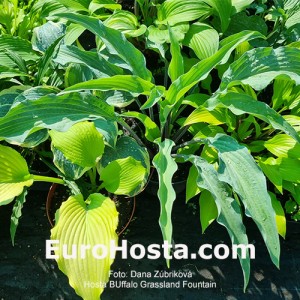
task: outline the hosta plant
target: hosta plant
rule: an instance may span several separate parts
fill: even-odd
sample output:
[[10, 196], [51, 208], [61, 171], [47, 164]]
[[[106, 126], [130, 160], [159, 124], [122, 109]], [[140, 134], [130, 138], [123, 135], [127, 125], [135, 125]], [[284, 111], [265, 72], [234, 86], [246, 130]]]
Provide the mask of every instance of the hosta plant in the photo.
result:
[[[116, 193], [118, 185], [105, 183], [106, 174], [111, 174], [115, 160], [126, 160], [126, 164], [133, 164], [141, 173], [128, 192], [124, 180], [125, 194], [138, 193], [150, 172], [146, 157], [151, 157], [152, 166], [156, 171], [159, 182], [157, 193], [161, 208], [159, 221], [163, 238], [171, 244], [173, 234], [172, 219], [172, 207], [177, 195], [172, 184], [174, 175], [180, 166], [189, 170], [186, 187], [186, 200], [199, 196], [202, 231], [214, 220], [226, 227], [233, 244], [249, 244], [243, 220], [245, 214], [253, 219], [262, 235], [273, 263], [279, 267], [280, 246], [278, 232], [284, 235], [276, 214], [278, 207], [269, 184], [297, 193], [295, 186], [299, 179], [282, 179], [294, 183], [280, 186], [280, 182], [272, 175], [269, 167], [286, 161], [287, 154], [298, 162], [299, 156], [294, 150], [298, 148], [300, 140], [298, 132], [299, 120], [297, 116], [299, 112], [296, 94], [300, 83], [300, 52], [298, 44], [293, 41], [278, 44], [265, 36], [269, 31], [239, 30], [239, 21], [243, 18], [235, 15], [243, 12], [253, 1], [213, 1], [186, 1], [168, 0], [152, 5], [147, 1], [136, 1], [136, 13], [140, 10], [147, 21], [144, 26], [137, 23], [133, 16], [117, 11], [104, 21], [97, 17], [71, 13], [52, 14], [51, 18], [66, 26], [67, 38], [55, 41], [56, 52], [48, 61], [57, 69], [65, 69], [64, 84], [57, 89], [49, 91], [49, 86], [41, 93], [37, 93], [35, 88], [15, 93], [6, 105], [0, 121], [0, 138], [6, 142], [23, 146], [37, 146], [50, 135], [56, 169], [68, 186], [74, 187], [74, 180], [79, 184], [83, 177], [75, 177], [85, 173], [90, 179], [90, 190], [115, 187], [112, 192]], [[61, 153], [68, 162], [70, 158], [56, 145], [57, 139], [65, 144], [68, 139], [58, 139], [80, 124], [91, 124], [104, 136], [106, 145], [100, 160], [88, 170], [77, 161], [71, 161], [77, 167], [69, 169], [69, 163], [61, 162]], [[293, 104], [296, 108], [286, 117], [282, 116], [280, 108], [262, 97], [281, 80], [286, 80], [293, 85]], [[89, 31], [95, 35], [95, 49], [85, 50], [74, 45], [67, 34], [73, 26]], [[276, 134], [284, 137], [285, 143], [289, 141], [293, 148], [285, 149], [285, 154], [274, 153]], [[244, 279], [244, 289], [248, 284], [250, 272], [250, 256], [243, 258], [239, 253]], [[25, 171], [17, 185], [20, 193], [36, 179]], [[69, 217], [66, 204], [58, 214], [58, 227], [63, 216]], [[82, 202], [82, 196], [74, 196], [69, 202], [71, 206]], [[266, 149], [273, 155], [283, 157], [278, 161], [273, 156], [266, 164]], [[117, 138], [116, 124], [128, 135]], [[273, 101], [279, 104], [282, 92], [274, 93]], [[95, 170], [99, 171], [101, 184], [95, 184]], [[65, 171], [72, 171], [72, 179], [65, 178]], [[10, 195], [3, 203], [9, 202], [15, 195]], [[136, 27], [126, 26], [134, 20]], [[151, 5], [151, 12], [143, 8]], [[128, 154], [124, 149], [132, 149]]]
[[[170, 50], [170, 60], [168, 66], [168, 73], [171, 84], [159, 85], [154, 83], [155, 78], [147, 68], [143, 54], [125, 40], [124, 36], [95, 19], [87, 17], [67, 14], [62, 17], [85, 26], [102, 40], [105, 47], [103, 53], [109, 52], [107, 59], [124, 68], [125, 75], [119, 75], [87, 81], [67, 88], [64, 92], [87, 90], [104, 95], [108, 89], [124, 93], [130, 93], [136, 101], [138, 109], [132, 110], [132, 104], [128, 103], [127, 108], [120, 111], [118, 117], [138, 119], [145, 127], [144, 133], [131, 132], [138, 142], [150, 146], [150, 152], [156, 151], [152, 163], [158, 174], [159, 182], [158, 195], [161, 205], [160, 223], [163, 239], [172, 242], [172, 223], [171, 219], [172, 205], [176, 198], [176, 194], [172, 185], [172, 178], [179, 165], [186, 164], [190, 169], [187, 184], [188, 199], [196, 195], [201, 191], [200, 207], [204, 216], [208, 214], [212, 204], [216, 206], [216, 214], [210, 217], [226, 227], [233, 243], [247, 244], [248, 240], [242, 218], [244, 209], [246, 215], [252, 217], [261, 232], [273, 262], [279, 267], [280, 248], [274, 210], [267, 188], [266, 177], [245, 145], [241, 144], [232, 136], [234, 117], [247, 114], [265, 122], [275, 130], [280, 130], [299, 143], [299, 137], [295, 129], [278, 113], [263, 101], [258, 101], [254, 96], [240, 91], [239, 86], [261, 92], [278, 76], [287, 76], [299, 84], [299, 66], [293, 62], [300, 54], [298, 49], [293, 47], [265, 48], [254, 48], [247, 51], [230, 64], [233, 52], [240, 44], [256, 39], [264, 39], [263, 35], [257, 32], [243, 31], [223, 39], [211, 55], [198, 61], [186, 72], [180, 44], [169, 26]], [[197, 87], [218, 66], [224, 67], [219, 85], [213, 94], [205, 94]], [[245, 260], [240, 258], [246, 286], [249, 278], [250, 261], [248, 256]], [[154, 115], [158, 113], [158, 121]], [[188, 106], [192, 108], [185, 111]]]
[[[116, 233], [118, 222], [118, 213], [114, 201], [110, 199], [111, 194], [132, 196], [141, 191], [149, 173], [149, 160], [147, 152], [128, 136], [117, 137], [117, 130], [110, 144], [105, 136], [105, 128], [101, 121], [83, 121], [70, 126], [66, 131], [48, 130], [51, 142], [52, 164], [52, 169], [57, 172], [58, 177], [49, 177], [31, 174], [25, 160], [18, 151], [6, 145], [0, 145], [0, 156], [1, 160], [0, 175], [0, 205], [4, 205], [14, 201], [14, 205], [11, 220], [11, 236], [13, 244], [22, 206], [26, 199], [28, 189], [37, 181], [51, 182], [68, 186], [72, 195], [63, 203], [56, 213], [55, 218], [55, 226], [51, 231], [51, 239], [60, 242], [55, 252], [59, 269], [69, 277], [70, 285], [75, 289], [76, 293], [86, 299], [98, 299], [109, 277], [110, 266], [114, 259], [110, 255], [98, 260], [91, 252], [86, 252], [85, 259], [81, 259], [81, 245], [93, 247], [98, 244], [105, 245], [109, 250], [112, 240], [117, 245], [118, 237]], [[69, 253], [74, 250], [72, 245], [76, 245], [76, 256], [71, 259], [65, 259], [63, 245], [67, 245]], [[84, 282], [102, 282], [103, 284], [93, 289], [85, 289]], [[82, 271], [88, 266], [89, 272]], [[108, 127], [112, 135], [114, 129]], [[46, 162], [51, 166], [49, 157]]]

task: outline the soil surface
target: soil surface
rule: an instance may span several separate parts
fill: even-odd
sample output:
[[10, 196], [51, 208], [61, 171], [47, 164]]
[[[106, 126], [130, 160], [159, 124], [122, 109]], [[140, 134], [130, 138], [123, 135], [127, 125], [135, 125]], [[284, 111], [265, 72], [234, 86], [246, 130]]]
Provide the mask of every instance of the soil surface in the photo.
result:
[[[251, 261], [251, 276], [247, 291], [243, 293], [243, 283], [242, 272], [238, 261], [231, 258], [223, 260], [204, 260], [199, 258], [194, 260], [171, 260], [171, 269], [167, 269], [164, 258], [153, 260], [148, 259], [136, 260], [129, 258], [123, 261], [119, 255], [112, 266], [113, 271], [127, 272], [127, 278], [111, 278], [116, 285], [119, 281], [135, 282], [138, 288], [121, 288], [107, 287], [102, 295], [101, 300], [117, 299], [158, 300], [166, 299], [185, 300], [208, 299], [215, 300], [224, 299], [228, 300], [243, 299], [300, 299], [300, 244], [299, 240], [300, 228], [300, 223], [288, 223], [287, 236], [285, 240], [281, 239], [282, 251], [280, 272], [272, 263], [259, 233], [252, 221], [246, 219], [249, 241], [255, 245], [256, 253], [256, 258]], [[45, 212], [45, 201], [46, 193], [41, 191], [29, 192], [23, 211], [23, 215], [16, 235], [16, 246], [12, 246], [10, 241], [9, 230], [10, 217], [12, 206], [0, 206], [0, 300], [59, 299], [73, 300], [80, 299], [69, 285], [66, 276], [59, 271], [55, 261], [45, 259], [45, 241], [50, 235], [50, 227]], [[186, 244], [191, 252], [195, 253], [202, 244], [208, 243], [214, 245], [222, 243], [231, 245], [225, 228], [217, 224], [212, 224], [202, 236], [200, 227], [197, 201], [184, 204], [184, 195], [179, 196], [174, 205], [173, 213], [174, 235], [174, 242]], [[162, 239], [158, 223], [159, 211], [159, 203], [156, 197], [143, 193], [137, 197], [137, 206], [135, 216], [132, 223], [119, 240], [126, 239], [129, 245], [140, 243], [145, 247], [151, 244], [161, 244]], [[179, 288], [166, 289], [141, 288], [141, 281], [152, 282], [179, 282]], [[192, 278], [154, 278], [155, 270], [166, 271], [170, 275], [172, 270], [192, 274]], [[141, 278], [131, 277], [131, 270], [138, 272], [150, 272], [152, 278]], [[183, 281], [194, 282], [200, 282], [200, 288], [183, 288]], [[205, 289], [204, 285], [213, 287]]]

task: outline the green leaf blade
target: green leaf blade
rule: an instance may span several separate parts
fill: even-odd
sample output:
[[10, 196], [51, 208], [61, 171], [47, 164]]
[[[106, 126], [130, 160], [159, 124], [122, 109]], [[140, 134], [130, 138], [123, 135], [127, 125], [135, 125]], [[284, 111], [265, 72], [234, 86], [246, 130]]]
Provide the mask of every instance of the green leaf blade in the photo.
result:
[[239, 145], [236, 140], [228, 136], [219, 133], [215, 138], [208, 138], [210, 145], [218, 150], [220, 159], [220, 164], [219, 171], [221, 180], [231, 185], [236, 193], [239, 195], [245, 207], [246, 214], [251, 217], [257, 225], [262, 235], [270, 255], [271, 259], [276, 266], [279, 267], [280, 246], [275, 219], [275, 214], [272, 206], [270, 197], [267, 191], [266, 180], [262, 172], [256, 164], [253, 158], [249, 153], [247, 148]]
[[292, 137], [298, 142], [300, 142], [300, 139], [298, 134], [294, 128], [278, 113], [273, 109], [269, 107], [266, 103], [253, 99], [251, 96], [244, 94], [232, 92], [229, 92], [224, 95], [218, 95], [215, 97], [209, 99], [204, 105], [206, 107], [210, 110], [213, 111], [217, 106], [226, 107], [232, 111], [236, 115], [240, 115], [244, 113], [247, 113], [256, 117], [268, 123], [275, 129], [281, 130]]
[[151, 89], [154, 87], [154, 84], [141, 78], [137, 76], [131, 75], [117, 75], [107, 78], [103, 78], [95, 79], [80, 83], [76, 84], [65, 89], [68, 93], [69, 91], [92, 90], [103, 90], [101, 91], [118, 90], [125, 91], [133, 93], [142, 94], [150, 94]]
[[174, 81], [180, 76], [184, 73], [184, 65], [183, 58], [181, 54], [181, 51], [179, 43], [176, 39], [174, 35], [171, 27], [169, 27], [169, 32], [171, 44], [170, 46], [170, 50], [172, 58], [169, 65], [168, 71], [169, 77], [170, 77], [172, 81]]
[[205, 190], [201, 192], [199, 201], [200, 209], [200, 219], [202, 230], [203, 234], [208, 227], [218, 216], [218, 209], [212, 196], [211, 193], [206, 190]]
[[142, 53], [137, 49], [129, 42], [127, 40], [123, 34], [117, 30], [107, 27], [98, 19], [82, 15], [75, 14], [69, 13], [57, 14], [58, 18], [59, 17], [65, 18], [71, 21], [79, 24], [83, 26], [90, 31], [96, 35], [103, 41], [111, 55], [116, 55], [122, 59], [126, 63], [126, 67], [134, 74], [132, 75], [137, 75], [146, 80], [151, 81], [152, 77], [151, 72], [146, 68], [146, 64], [145, 59]]
[[[0, 139], [4, 139], [16, 143], [22, 143], [30, 133], [42, 128], [53, 129], [59, 131], [66, 131], [74, 124], [80, 121], [102, 119], [104, 118], [112, 121], [116, 121], [116, 117], [113, 108], [104, 102], [88, 93], [70, 93], [62, 95], [48, 95], [34, 101], [25, 101], [10, 110], [4, 117], [0, 118]], [[14, 121], [18, 119], [17, 123]]]
[[15, 236], [16, 232], [19, 222], [19, 220], [22, 215], [22, 210], [23, 206], [26, 201], [27, 190], [25, 188], [24, 190], [20, 195], [16, 197], [16, 201], [14, 205], [11, 217], [10, 230], [10, 232], [12, 244], [14, 247], [15, 241]]
[[24, 158], [15, 150], [7, 146], [0, 145], [0, 206], [6, 204], [10, 203], [15, 197], [20, 195], [23, 191], [24, 187], [28, 187], [33, 184], [33, 180], [28, 170], [27, 164]]
[[280, 47], [275, 49], [271, 48], [256, 48], [245, 53], [241, 58], [234, 62], [224, 74], [221, 82], [220, 89], [222, 90], [241, 83], [248, 84], [257, 90], [263, 90], [277, 75], [286, 75], [295, 80], [296, 84], [300, 84], [300, 49], [288, 47]]
[[126, 117], [132, 117], [136, 118], [142, 122], [145, 127], [145, 136], [148, 141], [152, 142], [156, 139], [160, 137], [160, 131], [156, 123], [151, 120], [148, 116], [139, 112], [133, 112], [129, 111], [131, 112], [124, 112], [122, 115]]
[[231, 53], [238, 45], [245, 41], [251, 40], [257, 38], [263, 38], [263, 35], [257, 32], [251, 32], [246, 31], [234, 35], [222, 41], [222, 47], [211, 57], [205, 59], [201, 61], [195, 65], [186, 73], [181, 76], [175, 81], [171, 85], [166, 94], [166, 99], [169, 103], [174, 105], [187, 91], [200, 81], [206, 78], [212, 69], [219, 64], [224, 63], [228, 60]]
[[[221, 181], [217, 172], [212, 165], [202, 158], [192, 155], [190, 156], [183, 156], [184, 159], [193, 163], [198, 172], [197, 181], [196, 181], [199, 188], [209, 191], [214, 199], [218, 211], [217, 218], [217, 222], [226, 228], [233, 244], [242, 245], [248, 245], [248, 238], [246, 234], [246, 230], [243, 224], [240, 209], [238, 204], [230, 195], [228, 186], [223, 182]], [[250, 260], [248, 251], [246, 251], [246, 255], [243, 259], [240, 251], [238, 255], [243, 272], [244, 280], [244, 290], [249, 282], [250, 272]]]
[[[172, 158], [171, 153], [172, 147], [174, 146], [174, 142], [168, 139], [164, 140], [166, 141], [160, 142], [159, 141], [155, 142], [159, 145], [159, 153], [155, 156], [153, 160], [153, 164], [156, 169], [158, 173], [159, 182], [159, 186], [157, 194], [160, 201], [161, 210], [159, 220], [159, 222], [163, 237], [164, 241], [167, 241], [170, 246], [172, 243], [172, 236], [173, 230], [172, 221], [171, 217], [173, 204], [176, 198], [176, 194], [174, 189], [172, 185], [172, 178], [178, 167], [174, 159]], [[169, 260], [167, 260], [167, 264], [169, 267]]]

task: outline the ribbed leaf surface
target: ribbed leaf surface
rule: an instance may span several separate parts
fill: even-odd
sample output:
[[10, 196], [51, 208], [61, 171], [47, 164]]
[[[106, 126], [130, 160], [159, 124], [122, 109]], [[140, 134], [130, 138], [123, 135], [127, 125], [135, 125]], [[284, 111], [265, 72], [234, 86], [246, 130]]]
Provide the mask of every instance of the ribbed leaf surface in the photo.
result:
[[112, 56], [116, 55], [123, 60], [126, 65], [123, 66], [130, 70], [134, 75], [137, 75], [146, 80], [150, 81], [152, 77], [150, 71], [146, 67], [145, 59], [142, 53], [137, 49], [129, 42], [128, 42], [123, 34], [117, 30], [107, 27], [98, 19], [87, 16], [77, 14], [67, 13], [57, 15], [59, 16], [81, 25], [93, 33], [101, 39]]
[[[56, 215], [56, 225], [51, 231], [51, 240], [59, 240], [59, 245], [53, 245], [59, 248], [54, 252], [58, 257], [56, 260], [60, 270], [68, 276], [70, 285], [75, 289], [76, 293], [84, 299], [93, 300], [98, 300], [104, 288], [104, 285], [108, 282], [110, 267], [113, 261], [110, 257], [110, 244], [112, 240], [117, 246], [117, 235], [115, 231], [118, 223], [118, 213], [114, 203], [111, 199], [100, 194], [91, 194], [85, 202], [83, 196], [79, 193], [78, 195], [69, 197], [61, 206]], [[92, 251], [93, 247], [99, 244], [105, 246], [108, 250], [107, 254], [104, 258], [100, 259], [95, 256]], [[68, 259], [63, 257], [63, 245], [66, 245], [68, 250], [67, 254], [71, 255], [75, 253], [74, 257]], [[103, 253], [101, 247], [95, 251], [99, 258]], [[80, 247], [83, 246], [91, 246], [85, 251]], [[77, 253], [72, 251], [73, 244]]]
[[99, 160], [102, 155], [104, 151], [104, 143], [102, 134], [96, 129], [94, 123], [85, 121], [73, 125], [68, 131], [62, 132], [51, 130], [49, 134], [52, 140], [52, 145], [61, 151], [67, 159], [76, 164], [84, 168], [86, 167], [90, 168], [96, 165], [97, 161]]
[[130, 196], [136, 193], [140, 189], [140, 185], [144, 182], [146, 174], [146, 169], [143, 165], [142, 162], [138, 161], [131, 157], [126, 157], [128, 158], [117, 159], [108, 164], [100, 173], [100, 178], [103, 182], [103, 187], [110, 192], [119, 195], [126, 195]]
[[239, 59], [232, 63], [226, 72], [224, 73], [220, 87], [221, 91], [227, 88], [241, 83], [248, 84], [257, 90], [263, 90], [277, 75], [287, 75], [298, 84], [300, 83], [300, 49], [288, 47], [280, 47], [276, 49], [270, 48], [257, 48], [247, 52]]
[[27, 136], [37, 128], [46, 128], [60, 131], [64, 131], [68, 129], [74, 124], [80, 121], [87, 120], [93, 120], [98, 118], [103, 119], [103, 117], [109, 120], [116, 120], [112, 107], [90, 94], [81, 93], [69, 93], [64, 95], [49, 95], [33, 101], [25, 101], [13, 108], [2, 118], [0, 118], [0, 139], [4, 139], [20, 143], [24, 141]]

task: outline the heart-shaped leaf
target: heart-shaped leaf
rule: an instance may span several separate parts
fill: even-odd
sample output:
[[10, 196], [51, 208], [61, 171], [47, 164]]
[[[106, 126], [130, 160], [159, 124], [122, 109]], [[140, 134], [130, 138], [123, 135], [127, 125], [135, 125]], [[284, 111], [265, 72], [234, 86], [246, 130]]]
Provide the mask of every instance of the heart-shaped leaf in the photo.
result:
[[[94, 300], [98, 300], [109, 278], [110, 267], [113, 261], [111, 257], [111, 243], [117, 244], [118, 237], [115, 231], [118, 223], [118, 213], [114, 203], [111, 199], [100, 194], [91, 194], [85, 202], [82, 195], [79, 194], [75, 196], [70, 196], [62, 205], [56, 214], [56, 225], [51, 231], [51, 240], [59, 241], [59, 245], [53, 244], [54, 252], [57, 257], [56, 260], [61, 271], [68, 276], [70, 285], [75, 289], [76, 293], [85, 299]], [[64, 258], [65, 254], [63, 249], [64, 245], [68, 250], [67, 255], [72, 258]], [[105, 255], [105, 248], [107, 251], [107, 255]]]

